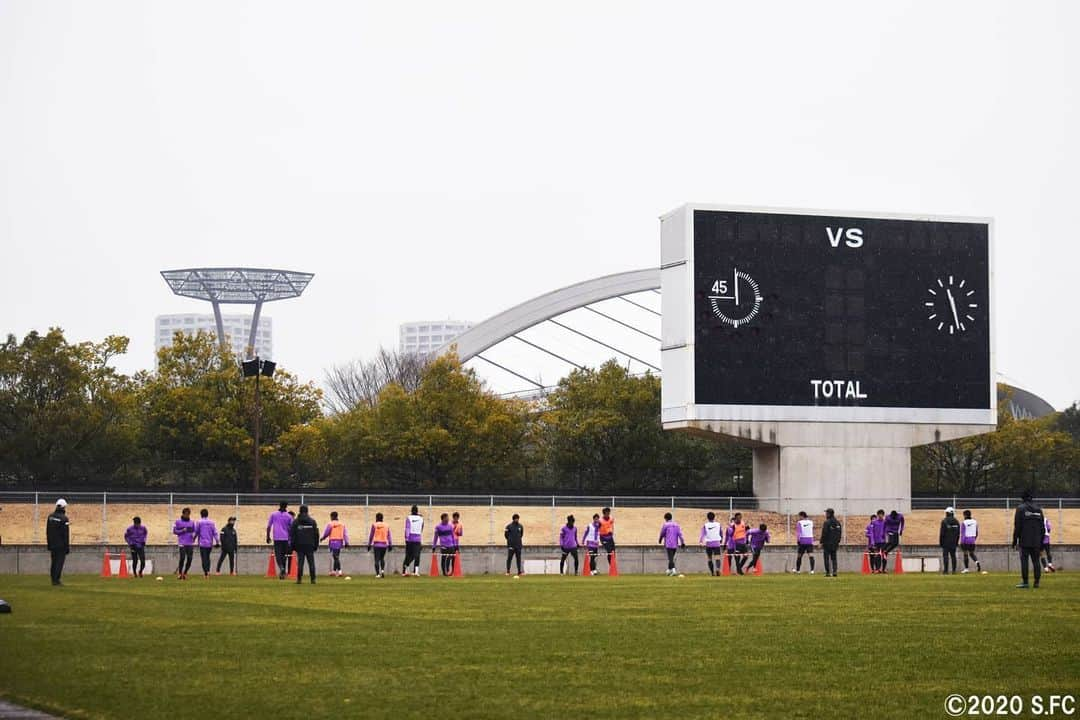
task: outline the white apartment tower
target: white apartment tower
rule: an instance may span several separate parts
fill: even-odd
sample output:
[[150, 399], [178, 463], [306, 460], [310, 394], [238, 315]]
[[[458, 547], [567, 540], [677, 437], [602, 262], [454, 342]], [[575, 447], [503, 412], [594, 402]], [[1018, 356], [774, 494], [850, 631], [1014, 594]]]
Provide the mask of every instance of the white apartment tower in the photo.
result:
[[[188, 314], [158, 315], [155, 320], [155, 362], [157, 350], [171, 346], [176, 332], [192, 335], [201, 330], [217, 337], [214, 314]], [[243, 315], [223, 315], [222, 319], [226, 336], [233, 353], [240, 359], [247, 357], [246, 348], [251, 328], [252, 317]], [[273, 359], [272, 321], [270, 317], [263, 315], [260, 319], [255, 341], [254, 353], [263, 359]]]
[[434, 321], [421, 321], [404, 323], [399, 326], [399, 350], [404, 353], [427, 354], [432, 353], [440, 347], [456, 338], [474, 325], [472, 322], [449, 320], [436, 320]]

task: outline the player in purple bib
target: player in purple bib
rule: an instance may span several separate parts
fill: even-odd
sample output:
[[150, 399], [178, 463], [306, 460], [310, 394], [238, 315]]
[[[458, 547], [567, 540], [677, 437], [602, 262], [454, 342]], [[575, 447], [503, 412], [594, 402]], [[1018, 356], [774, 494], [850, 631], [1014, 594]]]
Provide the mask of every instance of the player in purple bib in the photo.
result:
[[218, 543], [219, 535], [215, 523], [208, 518], [208, 510], [204, 508], [200, 512], [200, 519], [195, 526], [195, 532], [200, 552], [200, 557], [205, 580], [210, 578], [212, 548]]
[[290, 547], [290, 537], [293, 520], [293, 516], [287, 511], [288, 502], [279, 502], [279, 510], [269, 515], [266, 533], [266, 544], [273, 542], [274, 555], [279, 572], [279, 579], [284, 580], [288, 570], [287, 565]]
[[175, 521], [173, 528], [173, 534], [177, 537], [179, 556], [179, 561], [176, 574], [179, 580], [186, 580], [193, 558], [193, 548], [195, 541], [195, 524], [190, 517], [190, 508], [183, 508], [180, 518]]
[[883, 573], [887, 572], [886, 561], [887, 535], [884, 509], [879, 509], [876, 514], [872, 517], [868, 527], [868, 538], [871, 549], [871, 568], [874, 573]]
[[884, 519], [884, 530], [886, 538], [884, 549], [883, 549], [886, 556], [899, 546], [905, 523], [904, 516], [895, 510], [892, 510]]
[[561, 552], [560, 563], [560, 574], [564, 573], [566, 560], [568, 556], [572, 556], [574, 561], [574, 575], [577, 575], [579, 570], [579, 564], [577, 530], [575, 527], [575, 516], [569, 515], [566, 520], [566, 524], [560, 529], [559, 542]]
[[438, 550], [440, 554], [441, 570], [444, 577], [452, 574], [455, 549], [454, 527], [450, 522], [448, 514], [442, 513], [440, 519], [440, 523], [435, 526], [432, 551]]
[[664, 522], [660, 530], [658, 543], [664, 545], [667, 555], [668, 563], [667, 576], [673, 576], [678, 574], [675, 565], [675, 557], [678, 549], [686, 547], [684, 538], [680, 526], [674, 522], [672, 514], [669, 512], [664, 515]]
[[749, 529], [747, 534], [749, 542], [749, 547], [753, 554], [748, 566], [748, 570], [753, 570], [757, 565], [761, 553], [764, 547], [772, 539], [767, 528], [767, 524], [762, 523], [756, 528]]
[[143, 574], [143, 570], [145, 566], [145, 548], [148, 532], [146, 526], [141, 524], [141, 518], [137, 516], [133, 518], [133, 524], [127, 528], [124, 535], [124, 539], [130, 550], [133, 576], [142, 578]]

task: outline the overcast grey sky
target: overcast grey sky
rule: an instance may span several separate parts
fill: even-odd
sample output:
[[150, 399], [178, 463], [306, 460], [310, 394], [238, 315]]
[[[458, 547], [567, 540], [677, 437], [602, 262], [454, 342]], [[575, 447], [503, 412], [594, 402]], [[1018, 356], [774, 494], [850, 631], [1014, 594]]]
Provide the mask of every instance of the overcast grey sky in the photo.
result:
[[308, 379], [322, 380], [324, 368], [396, 343], [398, 322], [434, 317], [479, 320], [544, 291], [598, 275], [659, 264], [659, 214], [687, 201], [984, 216], [996, 218], [997, 367], [1059, 408], [1080, 398], [1080, 330], [1074, 284], [1080, 257], [1075, 211], [1077, 201], [1080, 2], [975, 2], [489, 3], [55, 2], [0, 0], [0, 330], [17, 334], [58, 324], [76, 341], [121, 332], [133, 340], [123, 370], [152, 367], [154, 315], [207, 310], [202, 303], [173, 297], [157, 273], [164, 268], [239, 264], [297, 269], [317, 274], [303, 299], [270, 305], [278, 361]]

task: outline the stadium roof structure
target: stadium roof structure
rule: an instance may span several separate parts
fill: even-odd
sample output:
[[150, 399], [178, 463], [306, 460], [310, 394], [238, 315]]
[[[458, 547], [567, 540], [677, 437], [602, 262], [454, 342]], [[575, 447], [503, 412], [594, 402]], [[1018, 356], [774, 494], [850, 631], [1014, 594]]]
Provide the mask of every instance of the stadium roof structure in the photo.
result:
[[295, 271], [271, 269], [234, 267], [230, 268], [193, 268], [161, 271], [162, 276], [173, 292], [177, 295], [211, 302], [215, 318], [218, 340], [223, 348], [227, 346], [220, 306], [222, 304], [251, 304], [255, 305], [248, 344], [247, 355], [252, 355], [263, 303], [272, 301], [299, 297], [313, 278], [315, 274]]
[[192, 268], [160, 271], [162, 276], [175, 294], [212, 302], [234, 304], [255, 304], [300, 296], [315, 275], [308, 273], [284, 270], [252, 268]]

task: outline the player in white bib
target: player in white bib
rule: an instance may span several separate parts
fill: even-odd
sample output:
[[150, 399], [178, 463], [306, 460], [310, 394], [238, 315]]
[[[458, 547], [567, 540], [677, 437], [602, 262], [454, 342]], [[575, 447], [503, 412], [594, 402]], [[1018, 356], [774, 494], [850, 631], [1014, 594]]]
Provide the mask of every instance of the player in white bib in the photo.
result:
[[707, 512], [707, 522], [702, 527], [699, 538], [699, 543], [705, 546], [708, 567], [710, 574], [714, 576], [718, 574], [713, 557], [722, 555], [724, 542], [722, 525], [715, 521], [715, 512]]
[[802, 560], [804, 554], [809, 555], [809, 560], [810, 574], [814, 574], [815, 568], [815, 559], [813, 554], [814, 540], [814, 535], [813, 522], [808, 517], [806, 511], [801, 511], [797, 514], [799, 518], [796, 524], [797, 544], [797, 558], [794, 573], [800, 573]]
[[978, 524], [976, 520], [972, 518], [972, 514], [970, 510], [965, 510], [963, 514], [964, 518], [961, 524], [961, 535], [960, 542], [963, 555], [963, 560], [964, 568], [961, 572], [965, 574], [969, 572], [969, 559], [975, 562], [976, 567], [976, 571], [982, 573], [981, 565], [976, 556], [975, 549], [978, 532]]

